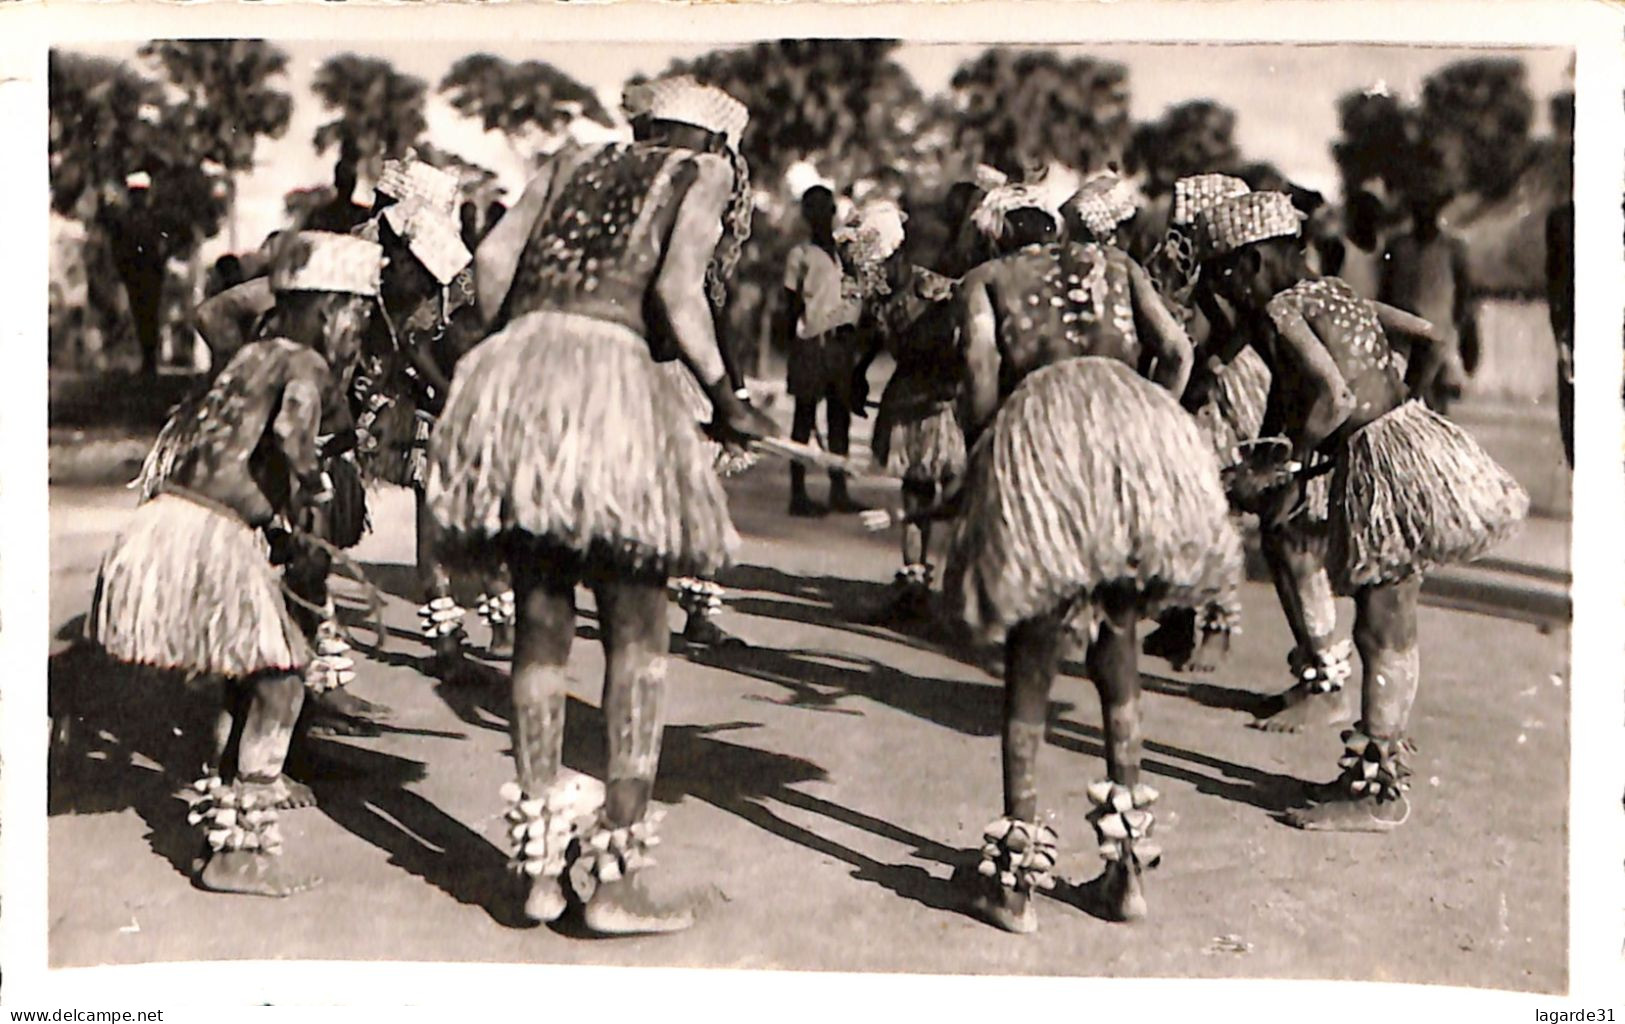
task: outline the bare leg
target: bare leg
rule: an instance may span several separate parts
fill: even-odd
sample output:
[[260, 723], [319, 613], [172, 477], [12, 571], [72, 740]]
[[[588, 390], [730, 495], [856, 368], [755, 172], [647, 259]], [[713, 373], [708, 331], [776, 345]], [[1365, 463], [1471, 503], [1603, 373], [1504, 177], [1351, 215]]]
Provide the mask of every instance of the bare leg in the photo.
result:
[[[511, 733], [518, 782], [523, 793], [530, 798], [543, 798], [556, 781], [561, 770], [568, 683], [566, 669], [575, 629], [574, 580], [542, 572], [533, 572], [527, 564], [516, 565], [514, 576], [518, 621], [512, 676], [513, 711]], [[565, 898], [558, 878], [543, 876], [531, 879], [524, 912], [535, 921], [552, 921], [565, 910]]]
[[932, 569], [928, 562], [929, 542], [929, 522], [913, 522], [914, 517], [933, 506], [938, 485], [928, 482], [905, 480], [902, 485], [901, 494], [906, 521], [903, 527], [902, 544], [903, 564], [896, 574], [893, 583], [881, 604], [864, 614], [865, 621], [887, 623], [929, 619], [932, 581]]
[[[414, 490], [416, 521], [416, 561], [419, 578], [427, 607], [451, 600], [452, 589], [450, 575], [438, 557], [437, 525], [427, 506], [425, 490], [417, 486]], [[452, 670], [461, 657], [464, 634], [459, 621], [455, 629], [445, 628], [438, 630], [429, 640], [437, 659], [442, 662], [442, 668]]]
[[[811, 501], [806, 488], [806, 468], [798, 463], [792, 463], [790, 468], [791, 490], [789, 514], [793, 516], [812, 517], [821, 514], [825, 509]], [[805, 444], [811, 439], [816, 423], [817, 401], [798, 397], [795, 400], [791, 435], [793, 441]]]
[[1320, 680], [1326, 669], [1346, 672], [1346, 660], [1329, 656], [1334, 647], [1332, 638], [1336, 627], [1335, 601], [1325, 566], [1325, 542], [1290, 526], [1280, 530], [1265, 529], [1262, 537], [1264, 554], [1270, 567], [1275, 588], [1297, 647], [1290, 660], [1296, 674], [1308, 669], [1316, 675], [1299, 679], [1291, 688], [1271, 698], [1263, 714], [1251, 724], [1267, 731], [1289, 731], [1347, 721], [1352, 716], [1347, 695], [1340, 679]]
[[[1101, 704], [1108, 778], [1115, 789], [1137, 790], [1141, 782], [1142, 735], [1140, 701], [1141, 685], [1137, 666], [1136, 613], [1132, 606], [1113, 609], [1101, 622], [1096, 639], [1090, 645], [1086, 660], [1088, 674], [1096, 686]], [[1099, 901], [1106, 915], [1118, 920], [1136, 920], [1146, 915], [1142, 876], [1142, 859], [1132, 842], [1122, 841], [1115, 846], [1116, 859], [1109, 859], [1105, 871], [1095, 884]], [[1091, 817], [1100, 818], [1110, 815], [1122, 820], [1121, 809], [1111, 806], [1108, 799]], [[1150, 800], [1136, 800], [1134, 808], [1143, 808]], [[1154, 855], [1143, 858], [1154, 864]]]
[[1404, 734], [1419, 685], [1419, 656], [1415, 610], [1422, 583], [1419, 574], [1405, 580], [1364, 589], [1357, 596], [1355, 640], [1362, 662], [1362, 719], [1345, 737], [1344, 774], [1330, 786], [1320, 788], [1328, 802], [1288, 815], [1288, 822], [1306, 829], [1348, 831], [1388, 831], [1407, 820], [1410, 806], [1402, 794], [1409, 771], [1404, 758], [1409, 749]]
[[[643, 825], [648, 810], [660, 756], [669, 640], [666, 624], [667, 595], [665, 581], [623, 581], [595, 585], [606, 650], [604, 710], [608, 752], [603, 828], [616, 831]], [[592, 931], [608, 935], [660, 933], [682, 930], [694, 923], [690, 907], [657, 905], [639, 885], [636, 873], [617, 870], [614, 878], [600, 875], [585, 908], [585, 922]]]
[[[258, 796], [258, 807], [269, 809], [274, 802], [284, 763], [305, 692], [303, 678], [294, 674], [265, 674], [242, 684], [251, 688], [235, 749], [234, 797], [241, 802]], [[313, 876], [298, 877], [288, 874], [280, 865], [279, 854], [258, 849], [226, 847], [209, 857], [198, 877], [199, 885], [212, 891], [283, 897], [314, 887], [321, 880]], [[270, 829], [275, 830], [274, 817]]]
[[[833, 388], [827, 396], [826, 407], [826, 417], [829, 429], [829, 449], [834, 454], [844, 456], [849, 453], [851, 412], [848, 396]], [[846, 473], [832, 470], [829, 475], [830, 483], [830, 509], [835, 512], [848, 513], [863, 511], [864, 507], [851, 499], [848, 491]]]
[[484, 592], [487, 600], [501, 604], [503, 613], [501, 620], [492, 617], [489, 622], [491, 637], [487, 653], [495, 659], [512, 658], [515, 644], [515, 619], [508, 614], [514, 612], [516, 607], [506, 571], [499, 567], [486, 573], [484, 577]]
[[[1005, 684], [1002, 753], [1004, 818], [1036, 825], [1038, 815], [1037, 766], [1046, 730], [1050, 692], [1061, 658], [1061, 631], [1058, 617], [1050, 616], [1022, 622], [1010, 630], [1005, 645]], [[1021, 885], [1012, 885], [1009, 878], [988, 877], [978, 883], [971, 907], [995, 926], [1010, 932], [1029, 933], [1037, 929], [1036, 911], [1031, 902], [1033, 894]], [[984, 846], [984, 862], [988, 852]]]

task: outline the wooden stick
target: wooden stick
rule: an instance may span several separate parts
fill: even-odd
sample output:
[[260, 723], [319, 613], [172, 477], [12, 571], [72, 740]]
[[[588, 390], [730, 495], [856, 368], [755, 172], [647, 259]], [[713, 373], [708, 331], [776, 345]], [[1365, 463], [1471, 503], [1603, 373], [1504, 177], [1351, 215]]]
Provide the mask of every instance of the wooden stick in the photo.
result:
[[779, 438], [765, 438], [749, 441], [750, 450], [819, 468], [844, 472], [854, 476], [864, 475], [869, 469], [868, 460], [861, 457], [841, 456], [812, 445]]

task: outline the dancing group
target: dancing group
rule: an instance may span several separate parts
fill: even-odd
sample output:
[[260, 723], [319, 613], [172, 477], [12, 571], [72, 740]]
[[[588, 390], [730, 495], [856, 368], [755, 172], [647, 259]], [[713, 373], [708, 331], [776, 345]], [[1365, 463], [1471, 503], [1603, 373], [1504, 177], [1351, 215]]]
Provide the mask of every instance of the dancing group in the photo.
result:
[[[307, 695], [338, 717], [366, 715], [365, 701], [335, 698], [354, 671], [324, 586], [332, 557], [361, 535], [365, 473], [416, 487], [426, 635], [451, 660], [463, 640], [451, 577], [465, 571], [485, 580], [499, 647], [512, 622], [512, 739], [517, 778], [503, 788], [526, 916], [548, 922], [572, 912], [596, 935], [676, 931], [693, 922], [691, 908], [655, 901], [643, 885], [660, 816], [651, 804], [664, 720], [671, 579], [700, 641], [737, 540], [720, 480], [779, 430], [749, 400], [718, 339], [717, 314], [750, 225], [751, 189], [738, 146], [748, 113], [729, 95], [688, 78], [665, 78], [627, 90], [635, 141], [561, 151], [470, 254], [450, 229], [455, 199], [435, 170], [410, 160], [389, 165], [372, 216], [347, 234], [291, 231], [271, 245], [256, 338], [234, 351], [205, 394], [176, 410], [143, 474], [145, 500], [102, 565], [87, 631], [114, 659], [224, 680], [222, 709], [189, 817], [203, 835], [196, 880], [213, 890], [286, 896], [311, 884], [281, 867], [277, 814], [304, 801], [281, 771]], [[845, 414], [866, 401], [865, 371], [883, 346], [897, 359], [876, 416], [876, 462], [904, 484], [901, 516], [868, 514], [871, 527], [902, 518], [903, 562], [889, 614], [937, 613], [1004, 649], [1003, 807], [964, 878], [970, 907], [1007, 931], [1035, 929], [1035, 893], [1055, 886], [1059, 836], [1042, 821], [1036, 778], [1051, 685], [1068, 651], [1079, 652], [1103, 704], [1107, 777], [1087, 788], [1105, 870], [1093, 887], [1103, 910], [1124, 920], [1145, 914], [1142, 871], [1158, 863], [1153, 788], [1141, 778], [1139, 621], [1159, 620], [1144, 646], [1184, 667], [1211, 664], [1238, 626], [1242, 516], [1254, 516], [1293, 637], [1293, 683], [1259, 724], [1275, 729], [1348, 721], [1353, 651], [1361, 658], [1359, 709], [1334, 781], [1311, 787], [1288, 821], [1305, 829], [1387, 831], [1407, 818], [1408, 717], [1419, 683], [1416, 601], [1426, 570], [1483, 553], [1525, 516], [1528, 496], [1464, 433], [1409, 397], [1437, 369], [1441, 334], [1425, 320], [1367, 300], [1307, 265], [1292, 200], [1217, 174], [1179, 181], [1166, 241], [1142, 266], [1114, 242], [1137, 208], [1131, 188], [1108, 171], [1083, 179], [1058, 167], [1027, 182], [989, 181], [958, 192], [966, 225], [957, 280], [909, 262], [903, 212], [879, 200], [838, 213], [832, 192], [815, 187], [802, 198], [815, 238], [791, 257], [795, 439], [810, 437], [817, 402], [832, 399], [831, 447], [845, 451]], [[576, 587], [593, 590], [606, 652], [603, 704], [608, 756], [601, 787], [562, 769]], [[951, 522], [940, 598], [929, 560], [931, 523]], [[1353, 645], [1333, 643], [1336, 592], [1355, 598]], [[791, 511], [815, 512], [797, 465]], [[831, 505], [856, 509], [837, 473]]]

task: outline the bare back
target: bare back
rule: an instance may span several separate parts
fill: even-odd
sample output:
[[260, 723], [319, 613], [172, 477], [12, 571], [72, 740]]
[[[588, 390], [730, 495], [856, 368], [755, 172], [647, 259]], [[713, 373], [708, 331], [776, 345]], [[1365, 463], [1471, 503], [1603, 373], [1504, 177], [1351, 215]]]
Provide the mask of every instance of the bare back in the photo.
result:
[[1126, 253], [1096, 245], [1062, 243], [1028, 247], [975, 268], [965, 279], [965, 289], [985, 288], [992, 300], [999, 357], [999, 392], [1006, 397], [1026, 376], [1039, 369], [1070, 358], [1096, 356], [1115, 359], [1139, 370], [1143, 353], [1135, 322]]
[[[1268, 340], [1264, 354], [1274, 372], [1285, 357], [1283, 335], [1300, 331], [1305, 325], [1335, 364], [1353, 398], [1353, 411], [1334, 436], [1344, 436], [1401, 405], [1408, 398], [1399, 360], [1394, 355], [1374, 308], [1356, 295], [1352, 288], [1340, 279], [1328, 277], [1304, 281], [1276, 295], [1266, 307], [1278, 335]], [[1295, 435], [1301, 428], [1314, 396], [1296, 385], [1297, 374], [1272, 372], [1272, 386], [1265, 426], [1266, 431]]]

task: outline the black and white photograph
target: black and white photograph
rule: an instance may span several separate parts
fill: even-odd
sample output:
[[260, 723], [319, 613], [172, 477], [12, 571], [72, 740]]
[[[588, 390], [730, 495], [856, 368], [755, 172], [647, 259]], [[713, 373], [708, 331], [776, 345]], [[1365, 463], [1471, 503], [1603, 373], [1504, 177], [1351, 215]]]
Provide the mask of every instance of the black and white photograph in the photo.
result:
[[5, 754], [6, 784], [40, 778], [45, 851], [43, 960], [53, 970], [258, 961], [655, 967], [934, 976], [1363, 982], [1566, 996], [1582, 942], [1618, 950], [1620, 936], [1572, 933], [1573, 735], [1581, 687], [1602, 687], [1616, 729], [1619, 666], [1573, 659], [1575, 447], [1618, 460], [1619, 439], [1592, 441], [1574, 367], [1619, 360], [1619, 334], [1577, 328], [1576, 270], [1589, 215], [1575, 187], [1586, 52], [1571, 42], [1178, 37], [1137, 41], [1092, 33], [1083, 12], [1027, 43], [997, 31], [924, 39], [851, 8], [834, 34], [776, 28], [549, 39], [547, 30], [397, 34], [173, 29], [50, 39], [32, 203], [49, 204], [43, 326], [47, 516], [33, 541], [49, 564], [30, 623], [48, 615], [39, 766]]

